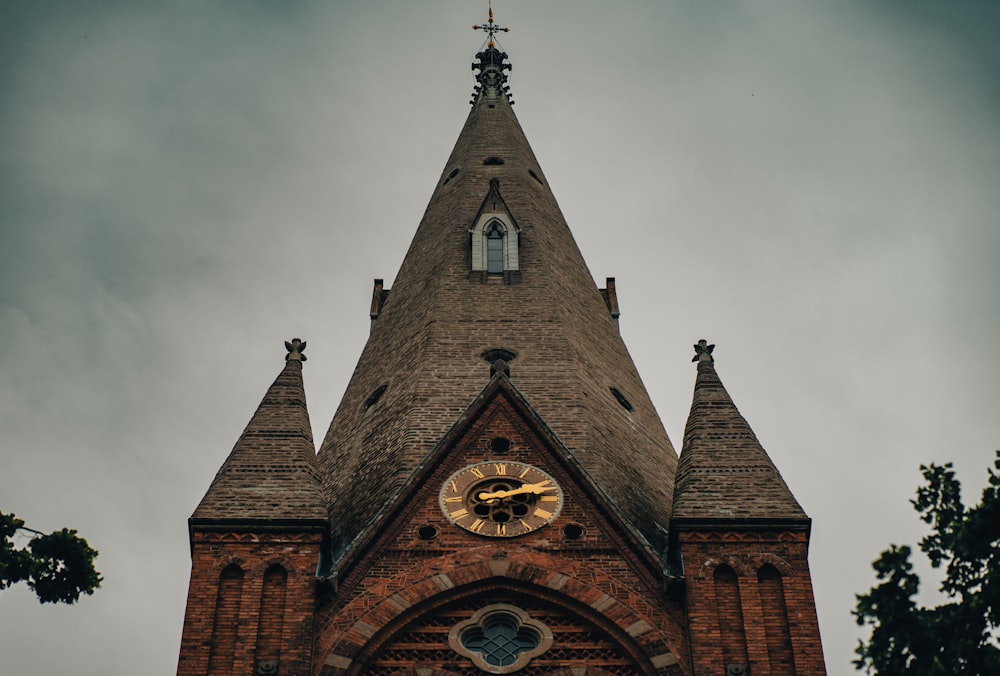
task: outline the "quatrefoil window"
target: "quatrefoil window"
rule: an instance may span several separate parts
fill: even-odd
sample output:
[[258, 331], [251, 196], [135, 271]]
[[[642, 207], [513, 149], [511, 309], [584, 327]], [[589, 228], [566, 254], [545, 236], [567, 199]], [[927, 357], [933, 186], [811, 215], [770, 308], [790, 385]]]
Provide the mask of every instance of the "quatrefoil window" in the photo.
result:
[[515, 672], [527, 666], [530, 660], [548, 650], [553, 641], [552, 633], [547, 625], [530, 617], [524, 610], [508, 604], [495, 604], [480, 609], [469, 619], [454, 625], [449, 634], [449, 643], [453, 650], [471, 659], [477, 667], [490, 673], [503, 674]]
[[534, 649], [539, 643], [538, 635], [531, 629], [519, 626], [513, 618], [504, 614], [495, 614], [485, 620], [482, 627], [472, 627], [461, 636], [462, 645], [471, 652], [481, 653], [488, 664], [501, 667], [508, 667], [514, 664], [521, 654]]

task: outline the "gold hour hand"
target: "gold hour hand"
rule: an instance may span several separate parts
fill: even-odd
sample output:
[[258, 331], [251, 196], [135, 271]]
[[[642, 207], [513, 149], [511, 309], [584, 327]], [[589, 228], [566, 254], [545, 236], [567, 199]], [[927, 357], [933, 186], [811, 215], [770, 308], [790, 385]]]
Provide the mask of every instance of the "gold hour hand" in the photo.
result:
[[523, 486], [521, 488], [513, 490], [501, 490], [490, 493], [484, 492], [478, 494], [478, 499], [485, 502], [492, 504], [497, 500], [509, 497], [518, 494]]

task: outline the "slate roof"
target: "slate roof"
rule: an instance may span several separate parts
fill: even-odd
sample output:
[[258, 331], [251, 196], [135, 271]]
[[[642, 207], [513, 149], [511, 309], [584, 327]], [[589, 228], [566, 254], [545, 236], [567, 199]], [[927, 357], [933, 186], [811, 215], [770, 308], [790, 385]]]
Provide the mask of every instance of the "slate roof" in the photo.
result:
[[292, 358], [286, 364], [270, 388], [190, 519], [191, 527], [207, 527], [217, 523], [269, 525], [325, 525], [327, 513], [322, 494], [302, 378], [302, 362]]
[[[435, 187], [426, 210], [319, 451], [335, 552], [354, 540], [479, 394], [491, 375], [482, 354], [494, 348], [516, 354], [509, 362], [510, 378], [562, 442], [639, 532], [662, 550], [670, 514], [677, 457], [600, 292], [578, 248], [505, 93], [481, 78], [470, 114]], [[520, 230], [519, 275], [505, 281], [470, 272], [470, 229], [493, 181]], [[496, 62], [497, 54], [480, 54], [480, 64]], [[374, 403], [372, 395], [384, 384], [384, 393]], [[612, 387], [627, 401], [628, 407], [618, 401]]]
[[675, 526], [700, 523], [742, 521], [747, 526], [769, 522], [787, 522], [808, 525], [808, 519], [747, 422], [739, 412], [720, 379], [710, 356], [704, 353], [699, 361], [691, 409], [686, 425], [681, 455], [679, 459], [673, 509], [673, 522]]

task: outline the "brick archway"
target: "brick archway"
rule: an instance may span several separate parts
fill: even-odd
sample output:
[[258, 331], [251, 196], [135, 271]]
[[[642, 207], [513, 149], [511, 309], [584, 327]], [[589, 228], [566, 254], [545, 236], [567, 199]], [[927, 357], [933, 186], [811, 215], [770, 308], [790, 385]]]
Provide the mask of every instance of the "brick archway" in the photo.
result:
[[457, 670], [469, 674], [471, 654], [451, 646], [445, 639], [450, 628], [464, 623], [477, 611], [501, 601], [518, 608], [533, 620], [540, 621], [561, 639], [525, 666], [523, 674], [548, 673], [571, 665], [581, 669], [591, 664], [600, 665], [606, 674], [651, 675], [657, 673], [636, 641], [599, 612], [574, 601], [558, 592], [507, 578], [496, 577], [443, 592], [403, 613], [373, 636], [356, 656], [347, 674], [393, 674], [400, 664], [410, 660], [424, 667], [453, 667], [458, 663], [466, 668]]
[[[353, 674], [359, 664], [369, 660], [401, 630], [416, 619], [463, 598], [505, 589], [517, 594], [530, 594], [579, 617], [613, 639], [641, 670], [635, 673], [682, 674], [677, 662], [683, 661], [683, 629], [644, 600], [644, 596], [597, 571], [587, 569], [585, 580], [581, 571], [559, 571], [539, 564], [537, 560], [524, 564], [504, 559], [493, 559], [467, 563], [432, 561], [423, 566], [423, 578], [403, 580], [401, 575], [373, 587], [353, 599], [330, 618], [321, 630], [317, 654], [322, 675]], [[604, 590], [616, 590], [613, 595]]]

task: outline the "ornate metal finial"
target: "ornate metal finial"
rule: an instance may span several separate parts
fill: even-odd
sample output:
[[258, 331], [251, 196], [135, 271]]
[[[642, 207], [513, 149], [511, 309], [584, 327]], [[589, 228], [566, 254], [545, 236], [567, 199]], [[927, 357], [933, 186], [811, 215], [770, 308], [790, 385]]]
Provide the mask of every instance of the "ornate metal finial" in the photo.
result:
[[714, 363], [714, 358], [711, 356], [715, 346], [714, 344], [708, 344], [706, 340], [702, 339], [693, 346], [696, 353], [692, 360], [693, 361], [706, 361], [710, 363]]
[[285, 346], [288, 353], [285, 358], [286, 361], [306, 361], [307, 357], [303, 353], [306, 348], [307, 342], [294, 337], [291, 341], [285, 341]]
[[472, 26], [476, 30], [482, 30], [487, 33], [486, 49], [476, 54], [477, 62], [472, 63], [472, 69], [478, 72], [476, 76], [477, 84], [474, 90], [471, 104], [484, 95], [494, 97], [501, 95], [505, 96], [510, 104], [514, 103], [510, 98], [509, 88], [507, 84], [507, 71], [511, 70], [511, 65], [505, 61], [508, 55], [497, 48], [495, 37], [498, 32], [509, 32], [509, 28], [500, 26], [494, 22], [492, 9], [490, 6], [488, 23]]
[[491, 6], [491, 0], [488, 4], [488, 23], [480, 25], [478, 24], [473, 26], [473, 30], [482, 30], [488, 34], [487, 48], [495, 48], [495, 35], [499, 32], [508, 32], [511, 30], [507, 27], [502, 27], [495, 23]]

